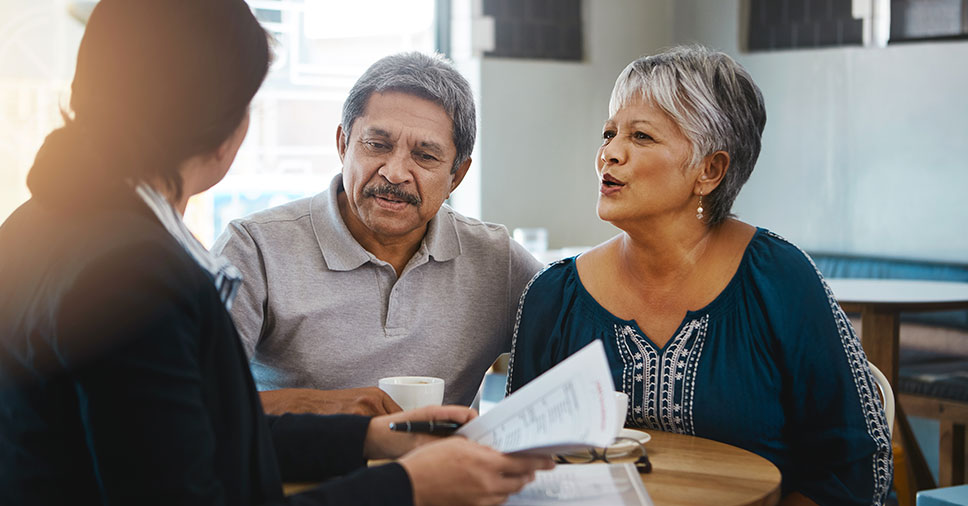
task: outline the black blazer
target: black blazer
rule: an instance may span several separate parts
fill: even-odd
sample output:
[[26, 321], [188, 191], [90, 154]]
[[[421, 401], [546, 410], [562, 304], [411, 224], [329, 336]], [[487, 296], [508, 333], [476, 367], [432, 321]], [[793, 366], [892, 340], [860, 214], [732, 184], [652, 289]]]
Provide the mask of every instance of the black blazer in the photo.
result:
[[[98, 202], [72, 205], [27, 201], [0, 228], [0, 504], [91, 504], [240, 505], [282, 503], [301, 504], [411, 504], [412, 489], [404, 468], [396, 464], [366, 469], [361, 453], [369, 419], [364, 417], [299, 415], [265, 417], [236, 331], [207, 272], [200, 268], [132, 191], [124, 191]], [[346, 475], [300, 495], [283, 498], [281, 481], [319, 481], [334, 475]]]

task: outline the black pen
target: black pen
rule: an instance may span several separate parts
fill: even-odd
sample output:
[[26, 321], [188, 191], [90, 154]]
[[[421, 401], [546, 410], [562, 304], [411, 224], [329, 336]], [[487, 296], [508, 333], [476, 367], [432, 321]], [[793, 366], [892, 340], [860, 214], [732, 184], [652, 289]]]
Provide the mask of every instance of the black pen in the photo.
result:
[[389, 425], [390, 430], [395, 431], [414, 433], [420, 433], [445, 436], [453, 434], [462, 424], [450, 421], [407, 421], [405, 422], [391, 422]]

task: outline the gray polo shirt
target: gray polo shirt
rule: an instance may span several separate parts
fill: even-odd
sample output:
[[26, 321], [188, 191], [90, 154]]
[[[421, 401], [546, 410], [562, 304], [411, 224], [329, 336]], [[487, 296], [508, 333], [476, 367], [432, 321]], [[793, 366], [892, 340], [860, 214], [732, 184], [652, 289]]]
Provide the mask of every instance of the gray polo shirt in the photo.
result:
[[422, 244], [398, 278], [393, 267], [365, 250], [351, 235], [341, 217], [336, 199], [342, 183], [338, 174], [326, 192], [232, 221], [211, 250], [226, 257], [243, 273], [244, 279], [231, 311], [249, 357], [259, 390], [300, 387], [331, 389], [376, 386], [379, 378], [400, 375], [438, 376], [446, 380], [445, 403], [470, 404], [488, 367], [500, 353], [508, 351], [520, 294], [541, 264], [509, 237], [505, 227], [465, 217], [444, 205], [430, 223]]

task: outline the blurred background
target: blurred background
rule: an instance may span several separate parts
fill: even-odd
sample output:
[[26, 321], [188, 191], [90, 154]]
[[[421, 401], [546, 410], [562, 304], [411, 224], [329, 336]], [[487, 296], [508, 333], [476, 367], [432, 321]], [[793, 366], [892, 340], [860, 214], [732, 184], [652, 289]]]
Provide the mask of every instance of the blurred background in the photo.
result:
[[[326, 0], [249, 0], [250, 6], [277, 39], [275, 67], [255, 102], [249, 136], [229, 176], [213, 190], [193, 200], [187, 220], [207, 245], [231, 218], [321, 191], [340, 167], [334, 141], [342, 100], [354, 80], [378, 57], [401, 50], [440, 51], [450, 56], [473, 83], [479, 101], [480, 133], [471, 172], [450, 203], [466, 214], [517, 228], [544, 228], [548, 248], [594, 245], [616, 233], [595, 215], [597, 187], [592, 165], [615, 76], [630, 60], [674, 44], [697, 42], [728, 52], [747, 67], [763, 90], [769, 112], [760, 162], [734, 208], [741, 218], [780, 233], [807, 250], [950, 261], [968, 260], [968, 241], [959, 189], [968, 186], [964, 149], [968, 136], [967, 10], [964, 0], [557, 0], [359, 0], [351, 3]], [[60, 0], [0, 0], [0, 221], [28, 197], [24, 178], [45, 135], [60, 123], [59, 108], [67, 105], [71, 75], [85, 15], [95, 2]]]
[[[593, 164], [614, 78], [633, 59], [679, 43], [699, 43], [727, 52], [744, 65], [763, 90], [769, 114], [759, 163], [733, 208], [740, 218], [783, 235], [810, 252], [968, 264], [967, 212], [960, 193], [968, 186], [968, 64], [968, 0], [372, 0], [248, 0], [250, 7], [276, 38], [276, 63], [253, 105], [250, 132], [230, 173], [218, 186], [192, 199], [185, 220], [203, 243], [209, 246], [230, 219], [322, 191], [340, 167], [334, 140], [343, 99], [355, 79], [377, 58], [402, 50], [437, 51], [449, 56], [471, 82], [478, 100], [479, 136], [470, 173], [451, 199], [451, 205], [466, 215], [504, 224], [535, 252], [575, 253], [618, 232], [595, 215], [598, 186]], [[76, 53], [86, 18], [96, 2], [76, 0], [0, 0], [0, 222], [29, 197], [24, 179], [46, 134], [61, 124], [60, 110], [67, 107]], [[937, 462], [937, 424], [923, 444], [930, 462]]]

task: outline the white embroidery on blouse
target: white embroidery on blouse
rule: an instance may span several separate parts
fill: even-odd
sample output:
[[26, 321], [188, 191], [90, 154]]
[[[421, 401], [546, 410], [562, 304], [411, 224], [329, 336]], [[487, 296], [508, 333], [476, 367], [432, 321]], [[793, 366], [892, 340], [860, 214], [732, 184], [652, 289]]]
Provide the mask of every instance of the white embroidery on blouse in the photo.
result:
[[693, 435], [695, 431], [693, 412], [697, 371], [705, 341], [709, 318], [708, 314], [686, 323], [668, 345], [662, 354], [633, 328], [629, 325], [614, 325], [615, 342], [622, 362], [622, 390], [629, 394], [633, 406], [627, 416], [627, 422], [637, 426]]
[[524, 302], [532, 285], [545, 271], [570, 259], [567, 258], [559, 260], [548, 265], [535, 274], [525, 287], [519, 299], [518, 307], [516, 312], [515, 321], [512, 337], [511, 346], [506, 383], [505, 397], [511, 394], [511, 381], [513, 370], [518, 333], [522, 315]]
[[846, 316], [813, 260], [806, 252], [773, 232], [767, 232], [773, 237], [797, 248], [812, 265], [823, 285], [833, 314], [850, 368], [864, 415], [868, 434], [875, 442], [877, 449], [872, 460], [874, 483], [873, 483], [875, 504], [883, 504], [889, 492], [893, 473], [892, 446], [885, 412], [873, 377], [868, 366], [867, 358], [860, 341]]

